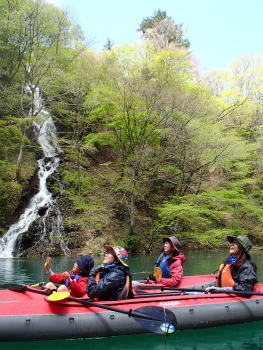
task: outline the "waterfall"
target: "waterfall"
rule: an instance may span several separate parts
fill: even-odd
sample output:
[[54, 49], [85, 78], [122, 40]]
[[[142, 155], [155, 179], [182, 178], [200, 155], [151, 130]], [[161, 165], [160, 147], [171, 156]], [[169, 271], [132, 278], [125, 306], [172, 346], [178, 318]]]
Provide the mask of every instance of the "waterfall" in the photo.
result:
[[40, 217], [39, 212], [40, 208], [48, 208], [41, 219], [43, 223], [41, 231], [42, 239], [46, 234], [46, 230], [45, 219], [53, 213], [56, 212], [52, 217], [53, 222], [51, 236], [51, 243], [52, 241], [52, 236], [56, 237], [60, 237], [60, 244], [65, 256], [69, 251], [62, 237], [63, 228], [61, 215], [58, 208], [52, 199], [52, 194], [47, 190], [46, 181], [49, 176], [57, 170], [60, 160], [57, 153], [63, 152], [58, 147], [56, 140], [56, 129], [51, 117], [48, 112], [43, 109], [41, 105], [41, 99], [39, 89], [36, 87], [34, 94], [34, 104], [36, 113], [33, 111], [30, 112], [31, 115], [38, 114], [33, 123], [38, 142], [42, 148], [44, 155], [43, 159], [38, 160], [39, 169], [38, 173], [39, 183], [39, 192], [32, 197], [28, 206], [17, 222], [13, 224], [2, 238], [0, 238], [0, 258], [12, 257], [15, 246], [19, 235], [27, 231], [29, 227], [36, 219]]

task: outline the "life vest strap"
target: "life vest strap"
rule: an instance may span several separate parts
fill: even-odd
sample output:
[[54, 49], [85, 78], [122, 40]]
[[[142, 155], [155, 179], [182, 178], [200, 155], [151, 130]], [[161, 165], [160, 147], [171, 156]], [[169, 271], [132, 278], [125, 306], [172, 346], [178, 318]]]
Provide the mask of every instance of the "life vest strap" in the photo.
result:
[[[100, 279], [100, 271], [98, 271], [95, 276], [95, 281], [97, 285]], [[97, 297], [92, 299], [95, 301], [93, 302], [98, 302], [99, 300], [99, 298]]]
[[124, 287], [120, 294], [118, 296], [117, 300], [126, 300], [128, 297], [130, 286], [130, 276], [128, 275], [126, 275], [126, 282]]

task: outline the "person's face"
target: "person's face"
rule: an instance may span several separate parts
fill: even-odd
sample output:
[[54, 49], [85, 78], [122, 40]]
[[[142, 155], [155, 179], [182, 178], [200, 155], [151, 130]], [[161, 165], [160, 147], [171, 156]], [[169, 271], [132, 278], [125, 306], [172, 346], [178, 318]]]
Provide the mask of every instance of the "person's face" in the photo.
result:
[[169, 255], [175, 250], [171, 242], [169, 241], [165, 241], [164, 244], [164, 252]]
[[230, 246], [229, 251], [230, 255], [235, 256], [233, 257], [238, 257], [240, 254], [242, 250], [242, 248], [240, 244], [235, 240], [234, 241], [230, 243]]
[[106, 251], [105, 254], [103, 262], [103, 265], [108, 265], [114, 263], [117, 259], [117, 258], [113, 250], [108, 250], [110, 251]]
[[75, 262], [73, 267], [73, 271], [76, 273], [81, 273], [82, 272], [79, 267], [77, 263], [78, 262]]

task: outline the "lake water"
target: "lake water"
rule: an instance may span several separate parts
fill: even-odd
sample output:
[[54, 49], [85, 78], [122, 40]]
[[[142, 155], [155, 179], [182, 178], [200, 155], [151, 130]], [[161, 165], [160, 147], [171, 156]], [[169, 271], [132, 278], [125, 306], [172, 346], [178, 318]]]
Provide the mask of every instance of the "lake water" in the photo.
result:
[[[167, 337], [166, 342], [164, 336], [152, 334], [106, 338], [104, 339], [88, 339], [30, 342], [18, 342], [0, 343], [0, 350], [20, 350], [24, 349], [31, 350], [51, 350], [55, 349], [72, 350], [131, 350], [135, 349], [142, 350], [148, 349], [159, 350], [257, 350], [263, 350], [263, 321], [252, 323], [190, 331], [177, 332]], [[14, 283], [29, 284], [40, 282], [47, 281], [47, 277], [43, 265], [46, 259], [42, 258], [29, 259], [23, 258], [8, 258], [6, 259], [0, 259], [0, 267], [1, 283], [10, 282]], [[184, 268], [184, 276], [188, 275], [209, 274], [215, 270], [228, 255], [228, 250], [223, 251], [188, 251], [184, 253], [187, 259]], [[153, 254], [151, 255], [130, 255], [129, 260], [129, 264], [134, 278], [139, 280], [145, 277], [150, 273], [159, 254]], [[61, 257], [63, 258], [52, 258], [50, 266], [54, 272], [61, 272], [72, 269], [75, 258]], [[258, 272], [259, 282], [263, 283], [262, 263], [263, 255], [263, 251], [259, 250], [251, 250], [252, 260], [258, 265]], [[102, 256], [98, 256], [94, 258], [95, 262], [95, 266], [101, 264]]]

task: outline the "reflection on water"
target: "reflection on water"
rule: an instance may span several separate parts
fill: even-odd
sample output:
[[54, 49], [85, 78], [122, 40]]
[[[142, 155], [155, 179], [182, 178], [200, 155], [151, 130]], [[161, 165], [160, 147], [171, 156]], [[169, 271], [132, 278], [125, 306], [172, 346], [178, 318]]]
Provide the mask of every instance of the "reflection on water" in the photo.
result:
[[[190, 331], [177, 332], [167, 338], [166, 349], [169, 350], [263, 350], [263, 321], [252, 323]], [[165, 341], [164, 336], [153, 334], [141, 335], [100, 339], [89, 339], [50, 341], [30, 342], [17, 342], [1, 343], [0, 350], [47, 350], [61, 350], [133, 350], [165, 350]], [[31, 284], [38, 282], [47, 281], [47, 276], [43, 267], [46, 258], [6, 258], [0, 260], [0, 267], [1, 283], [10, 282], [14, 283]], [[216, 269], [227, 256], [227, 251], [212, 252], [202, 251], [189, 251], [184, 253], [187, 260], [184, 266], [184, 274], [188, 275], [209, 274]], [[129, 258], [129, 265], [136, 279], [141, 279], [147, 276], [152, 269], [159, 254], [153, 254], [148, 256], [142, 255], [131, 255]], [[51, 267], [54, 272], [61, 272], [72, 269], [75, 261], [74, 257], [56, 257], [52, 258]], [[263, 283], [261, 267], [262, 265], [263, 251], [252, 251], [252, 260], [258, 265], [259, 271], [259, 281]], [[102, 260], [102, 256], [94, 256], [95, 266], [101, 264]]]
[[27, 264], [24, 264], [22, 259], [12, 258], [7, 258], [3, 259], [0, 259], [0, 265], [1, 263], [0, 272], [2, 281], [7, 282], [12, 282], [16, 281], [20, 283], [24, 283], [23, 281], [29, 280], [28, 279], [28, 275], [30, 275]]

